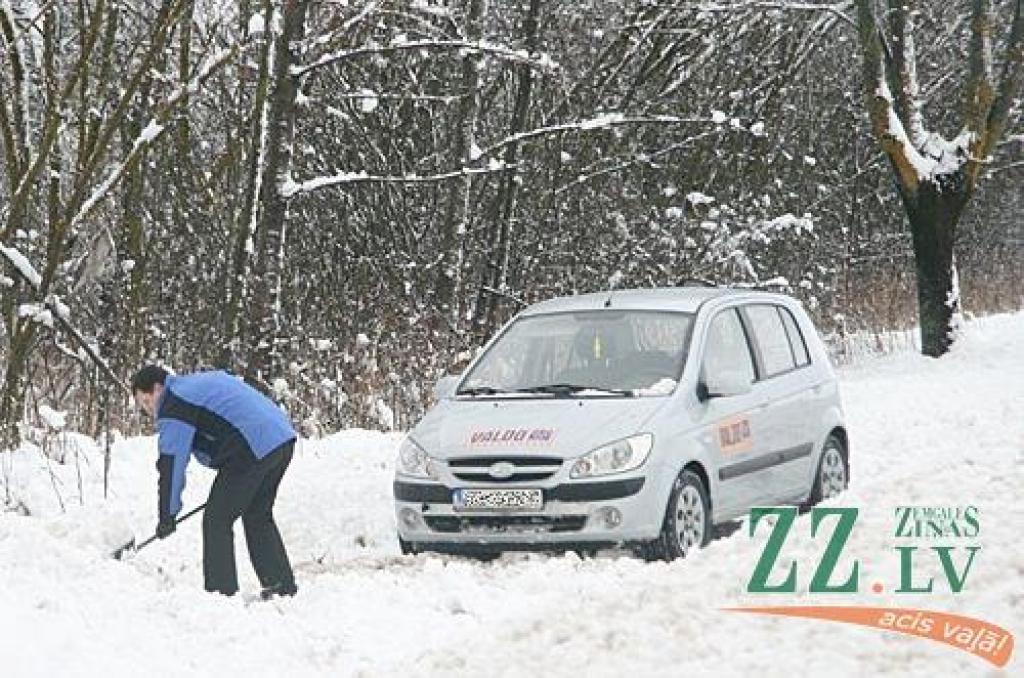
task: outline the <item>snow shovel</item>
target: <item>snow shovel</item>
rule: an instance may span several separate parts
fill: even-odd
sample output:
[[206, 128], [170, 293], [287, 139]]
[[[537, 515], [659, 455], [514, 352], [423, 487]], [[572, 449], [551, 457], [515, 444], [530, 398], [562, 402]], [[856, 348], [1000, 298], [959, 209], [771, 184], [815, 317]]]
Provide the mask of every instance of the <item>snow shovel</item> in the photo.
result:
[[[157, 535], [154, 534], [137, 546], [134, 537], [128, 542], [114, 551], [112, 555], [114, 559], [121, 560], [129, 553], [137, 552], [157, 539]], [[205, 502], [190, 511], [180, 518], [176, 520], [176, 524], [179, 524], [195, 514], [201, 512], [207, 505]]]

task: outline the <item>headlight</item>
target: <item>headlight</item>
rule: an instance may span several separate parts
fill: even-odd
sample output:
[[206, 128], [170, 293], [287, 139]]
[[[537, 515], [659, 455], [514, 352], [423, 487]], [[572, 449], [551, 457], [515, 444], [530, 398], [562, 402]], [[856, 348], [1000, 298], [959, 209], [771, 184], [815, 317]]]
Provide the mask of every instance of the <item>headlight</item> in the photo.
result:
[[637, 435], [611, 443], [596, 449], [578, 458], [572, 468], [570, 474], [570, 478], [581, 478], [599, 476], [624, 472], [638, 468], [645, 462], [653, 446], [653, 434], [646, 433]]
[[407, 436], [399, 448], [398, 469], [401, 474], [422, 478], [438, 478], [434, 462], [420, 446]]

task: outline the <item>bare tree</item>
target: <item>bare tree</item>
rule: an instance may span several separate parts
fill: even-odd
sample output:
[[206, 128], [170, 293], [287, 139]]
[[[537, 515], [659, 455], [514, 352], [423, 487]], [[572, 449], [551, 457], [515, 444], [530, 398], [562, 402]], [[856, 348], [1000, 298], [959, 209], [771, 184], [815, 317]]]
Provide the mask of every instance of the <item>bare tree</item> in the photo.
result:
[[278, 9], [281, 18], [274, 17], [271, 8], [277, 2], [267, 1], [267, 13], [271, 18], [270, 30], [273, 34], [271, 80], [266, 105], [266, 116], [262, 123], [265, 136], [265, 164], [261, 172], [259, 219], [256, 234], [256, 260], [253, 272], [257, 286], [253, 296], [254, 324], [250, 346], [249, 375], [258, 384], [270, 386], [282, 367], [280, 360], [282, 280], [287, 232], [288, 197], [285, 190], [291, 172], [299, 76], [292, 70], [300, 61], [296, 51], [304, 36], [309, 0], [285, 0]]
[[[125, 29], [122, 5], [99, 0], [95, 4], [79, 3], [74, 14], [62, 3], [46, 3], [34, 17], [12, 17], [9, 3], [0, 4], [0, 48], [12, 56], [9, 73], [0, 72], [4, 85], [10, 81], [22, 96], [0, 99], [0, 139], [4, 152], [3, 174], [7, 177], [6, 213], [0, 236], [4, 259], [19, 273], [14, 295], [3, 295], [3, 314], [9, 342], [0, 401], [0, 446], [15, 443], [24, 400], [26, 365], [37, 342], [39, 327], [50, 325], [46, 315], [24, 311], [46, 302], [63, 316], [67, 309], [55, 296], [67, 287], [67, 266], [78, 241], [89, 241], [87, 230], [93, 216], [102, 211], [103, 204], [128, 177], [130, 184], [138, 180], [137, 168], [168, 125], [170, 118], [210, 75], [234, 55], [232, 48], [210, 56], [189, 81], [158, 95], [150, 92], [154, 71], [161, 62], [172, 31], [184, 11], [191, 9], [191, 0], [162, 0], [147, 20], [131, 22], [135, 38], [119, 43]], [[122, 158], [112, 159], [115, 137], [135, 114], [148, 122], [128, 145]], [[131, 59], [118, 58], [118, 49], [130, 49]], [[41, 56], [35, 51], [37, 37], [43, 45]], [[77, 39], [64, 41], [64, 33], [69, 32]], [[70, 45], [73, 49], [59, 50], [58, 44]]]
[[[490, 336], [498, 321], [497, 311], [499, 300], [507, 296], [512, 254], [515, 240], [514, 228], [518, 213], [518, 203], [523, 177], [515, 168], [520, 160], [520, 146], [516, 137], [526, 131], [532, 104], [534, 73], [529, 64], [519, 64], [514, 67], [518, 80], [508, 137], [513, 140], [505, 148], [503, 159], [504, 165], [511, 169], [500, 176], [500, 185], [491, 216], [491, 240], [482, 268], [482, 283], [479, 288], [476, 312], [476, 331], [480, 337]], [[530, 0], [523, 26], [525, 48], [531, 54], [536, 55], [539, 43], [541, 0]]]
[[[441, 248], [441, 262], [438, 272], [438, 297], [441, 303], [441, 311], [447, 314], [453, 327], [459, 327], [466, 233], [471, 215], [470, 207], [472, 176], [464, 174], [450, 183], [442, 229]], [[477, 50], [463, 56], [461, 74], [461, 96], [452, 156], [459, 167], [471, 166], [478, 157], [475, 140], [480, 101], [481, 70], [483, 66], [483, 54]], [[488, 0], [467, 0], [465, 35], [467, 41], [479, 41], [482, 36]]]
[[[878, 4], [870, 0], [857, 0], [857, 16], [863, 63], [863, 78], [867, 107], [875, 136], [890, 161], [913, 237], [923, 354], [934, 356], [945, 354], [953, 341], [953, 320], [960, 303], [954, 256], [957, 227], [984, 170], [989, 165], [1024, 82], [1024, 16], [1022, 0], [1013, 1], [1012, 18], [998, 23], [991, 0], [971, 0], [970, 39], [966, 48], [969, 63], [962, 114], [962, 131], [951, 141], [926, 127], [915, 44], [915, 18], [919, 11], [916, 0], [889, 0], [886, 11], [888, 28], [877, 18]], [[995, 74], [994, 48], [999, 27], [1009, 29], [1000, 75]]]

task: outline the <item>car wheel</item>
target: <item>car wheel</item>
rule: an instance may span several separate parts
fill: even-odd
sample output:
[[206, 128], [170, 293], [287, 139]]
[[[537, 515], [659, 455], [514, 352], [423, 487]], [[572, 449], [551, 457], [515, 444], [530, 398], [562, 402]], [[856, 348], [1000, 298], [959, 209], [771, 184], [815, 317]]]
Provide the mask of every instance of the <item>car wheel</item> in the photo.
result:
[[413, 544], [399, 537], [398, 540], [401, 552], [404, 555], [417, 555], [420, 551]]
[[712, 535], [710, 503], [707, 490], [699, 476], [691, 471], [684, 469], [676, 480], [668, 501], [661, 533], [658, 538], [641, 546], [639, 550], [641, 556], [648, 560], [660, 559], [669, 561], [685, 557], [708, 543]]
[[834, 435], [830, 435], [824, 446], [815, 475], [808, 506], [813, 506], [842, 492], [847, 488], [849, 480], [849, 464], [846, 451], [840, 439]]

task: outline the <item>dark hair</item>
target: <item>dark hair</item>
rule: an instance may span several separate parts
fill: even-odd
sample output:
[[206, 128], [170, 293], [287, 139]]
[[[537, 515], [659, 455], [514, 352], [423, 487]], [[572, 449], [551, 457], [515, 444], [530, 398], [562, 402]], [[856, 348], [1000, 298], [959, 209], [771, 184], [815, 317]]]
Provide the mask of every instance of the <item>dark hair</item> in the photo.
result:
[[154, 364], [148, 364], [137, 371], [132, 380], [132, 393], [140, 392], [147, 393], [151, 393], [156, 384], [164, 384], [169, 372], [162, 367]]

